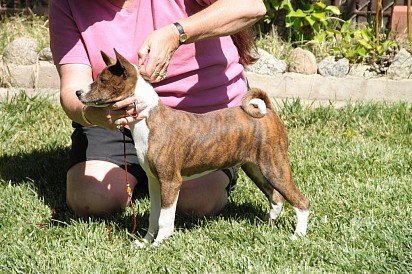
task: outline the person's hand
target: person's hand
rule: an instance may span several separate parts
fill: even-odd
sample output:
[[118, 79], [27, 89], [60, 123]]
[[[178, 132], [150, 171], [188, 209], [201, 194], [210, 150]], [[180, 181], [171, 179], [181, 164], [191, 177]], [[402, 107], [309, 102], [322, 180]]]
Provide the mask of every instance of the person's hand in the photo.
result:
[[114, 104], [103, 108], [97, 107], [86, 107], [85, 114], [89, 121], [95, 125], [99, 125], [109, 129], [113, 130], [122, 126], [129, 124], [138, 122], [145, 118], [140, 112], [146, 108], [146, 104], [142, 103], [136, 103], [136, 99], [134, 96], [125, 99]]
[[179, 39], [178, 32], [175, 26], [171, 24], [154, 31], [146, 39], [138, 52], [138, 59], [139, 71], [143, 78], [152, 83], [158, 82], [164, 79], [167, 75], [167, 70], [172, 56], [179, 46]]

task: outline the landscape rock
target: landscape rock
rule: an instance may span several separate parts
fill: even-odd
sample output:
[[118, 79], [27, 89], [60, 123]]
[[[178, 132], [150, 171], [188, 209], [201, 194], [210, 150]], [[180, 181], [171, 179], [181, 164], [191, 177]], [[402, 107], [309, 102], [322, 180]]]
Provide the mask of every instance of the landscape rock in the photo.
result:
[[292, 50], [290, 57], [291, 60], [289, 64], [289, 71], [308, 75], [317, 73], [317, 66], [316, 59], [313, 53], [307, 50], [305, 50], [301, 48], [296, 48]]
[[344, 77], [348, 74], [349, 70], [349, 60], [345, 58], [340, 59], [336, 60], [334, 56], [329, 56], [324, 59], [318, 64], [318, 69], [319, 73], [323, 76], [327, 76], [340, 77], [340, 78]]
[[50, 47], [45, 47], [47, 48], [42, 49], [39, 54], [39, 60], [51, 62], [53, 62], [52, 54], [51, 51]]
[[282, 73], [286, 71], [287, 66], [286, 62], [278, 59], [266, 51], [262, 49], [258, 48], [258, 59], [255, 64], [249, 65], [246, 69], [249, 71], [259, 74], [269, 75], [273, 75], [277, 73]]
[[318, 74], [312, 75], [306, 75], [295, 73], [287, 73], [283, 74], [278, 74], [274, 76], [269, 76], [254, 74], [247, 74], [251, 86], [257, 88], [264, 90], [273, 98], [279, 98], [283, 99], [294, 98], [298, 98], [302, 100], [308, 100], [313, 103], [314, 100], [328, 102], [337, 102], [337, 101], [350, 103], [359, 101], [368, 102], [384, 101], [387, 102], [405, 102], [412, 103], [412, 79], [406, 79], [401, 81], [388, 79], [385, 77], [379, 77], [370, 79], [351, 77], [338, 78], [330, 77], [324, 77]]
[[10, 84], [8, 80], [8, 78], [6, 72], [6, 68], [3, 64], [2, 57], [0, 54], [0, 87], [9, 86]]
[[397, 80], [402, 79], [412, 79], [412, 56], [406, 49], [402, 49], [395, 55], [394, 60], [387, 70], [387, 76], [391, 79]]
[[370, 65], [360, 64], [354, 64], [350, 67], [349, 74], [351, 76], [357, 77], [370, 78], [377, 77], [378, 75], [378, 74]]
[[6, 46], [4, 50], [3, 57], [3, 61], [8, 64], [25, 65], [31, 65], [37, 63], [37, 43], [34, 39], [28, 38], [17, 38]]
[[5, 72], [5, 68], [3, 64], [2, 56], [0, 54], [0, 78], [1, 80], [3, 76], [4, 78]]
[[26, 65], [8, 64], [4, 64], [6, 65], [6, 69], [7, 75], [9, 78], [12, 86], [30, 88], [34, 87], [35, 82], [33, 81], [35, 80], [34, 73], [36, 70], [36, 65]]
[[36, 74], [35, 88], [48, 88], [59, 89], [60, 85], [60, 82], [58, 73], [56, 69], [55, 65], [54, 65], [48, 61], [39, 61], [39, 65]]

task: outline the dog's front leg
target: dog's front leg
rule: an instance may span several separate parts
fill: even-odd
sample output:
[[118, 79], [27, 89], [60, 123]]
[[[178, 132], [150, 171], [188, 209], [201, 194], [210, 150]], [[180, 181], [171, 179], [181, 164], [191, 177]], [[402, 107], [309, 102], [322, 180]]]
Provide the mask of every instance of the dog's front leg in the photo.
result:
[[177, 204], [179, 193], [180, 192], [178, 192], [175, 198], [175, 199], [171, 205], [167, 207], [161, 207], [160, 212], [160, 216], [158, 221], [159, 227], [158, 233], [156, 238], [153, 244], [154, 246], [158, 246], [163, 240], [169, 237], [173, 234], [174, 230], [174, 226], [176, 211]]
[[135, 241], [135, 244], [140, 247], [144, 247], [148, 244], [152, 243], [159, 229], [159, 219], [161, 207], [161, 194], [159, 181], [155, 178], [151, 176], [148, 176], [148, 184], [150, 200], [151, 205], [150, 206], [149, 225], [148, 230], [142, 242], [138, 240]]
[[177, 203], [182, 182], [182, 178], [180, 174], [172, 172], [168, 170], [158, 170], [159, 177], [161, 196], [161, 206], [159, 220], [158, 219], [159, 230], [156, 238], [153, 245], [157, 246], [165, 239], [169, 237], [173, 234], [174, 229], [174, 225]]
[[149, 192], [151, 205], [150, 209], [149, 222], [149, 226], [148, 231], [144, 238], [145, 242], [152, 243], [159, 229], [159, 219], [161, 207], [161, 194], [160, 185], [158, 180], [152, 177], [149, 177], [148, 180]]

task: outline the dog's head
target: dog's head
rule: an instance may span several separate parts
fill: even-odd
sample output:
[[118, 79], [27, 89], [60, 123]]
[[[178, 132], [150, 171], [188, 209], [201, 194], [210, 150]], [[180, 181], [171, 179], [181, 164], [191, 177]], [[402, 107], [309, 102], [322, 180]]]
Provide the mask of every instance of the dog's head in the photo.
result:
[[138, 73], [135, 67], [115, 50], [114, 49], [116, 60], [114, 60], [101, 50], [102, 57], [107, 67], [102, 70], [97, 77], [94, 82], [87, 87], [83, 89], [76, 91], [76, 95], [83, 104], [98, 107], [104, 107], [115, 102], [125, 99], [133, 95], [138, 77]]

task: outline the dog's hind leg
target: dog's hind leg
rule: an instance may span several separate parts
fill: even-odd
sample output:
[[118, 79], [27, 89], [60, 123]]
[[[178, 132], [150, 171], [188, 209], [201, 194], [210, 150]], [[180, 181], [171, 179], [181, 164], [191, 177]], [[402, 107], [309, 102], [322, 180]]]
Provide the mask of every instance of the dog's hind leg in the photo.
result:
[[293, 238], [295, 238], [306, 235], [308, 223], [309, 210], [310, 204], [308, 199], [304, 196], [301, 193], [298, 189], [292, 178], [291, 169], [287, 158], [282, 161], [275, 162], [259, 166], [264, 176], [281, 194], [295, 209], [297, 217], [297, 223]]
[[251, 163], [247, 163], [243, 165], [242, 164], [242, 168], [247, 175], [257, 186], [265, 195], [269, 201], [270, 205], [270, 210], [268, 215], [269, 221], [275, 221], [280, 214], [283, 208], [284, 200], [285, 200], [283, 196], [269, 183], [263, 175], [260, 169], [256, 164]]

